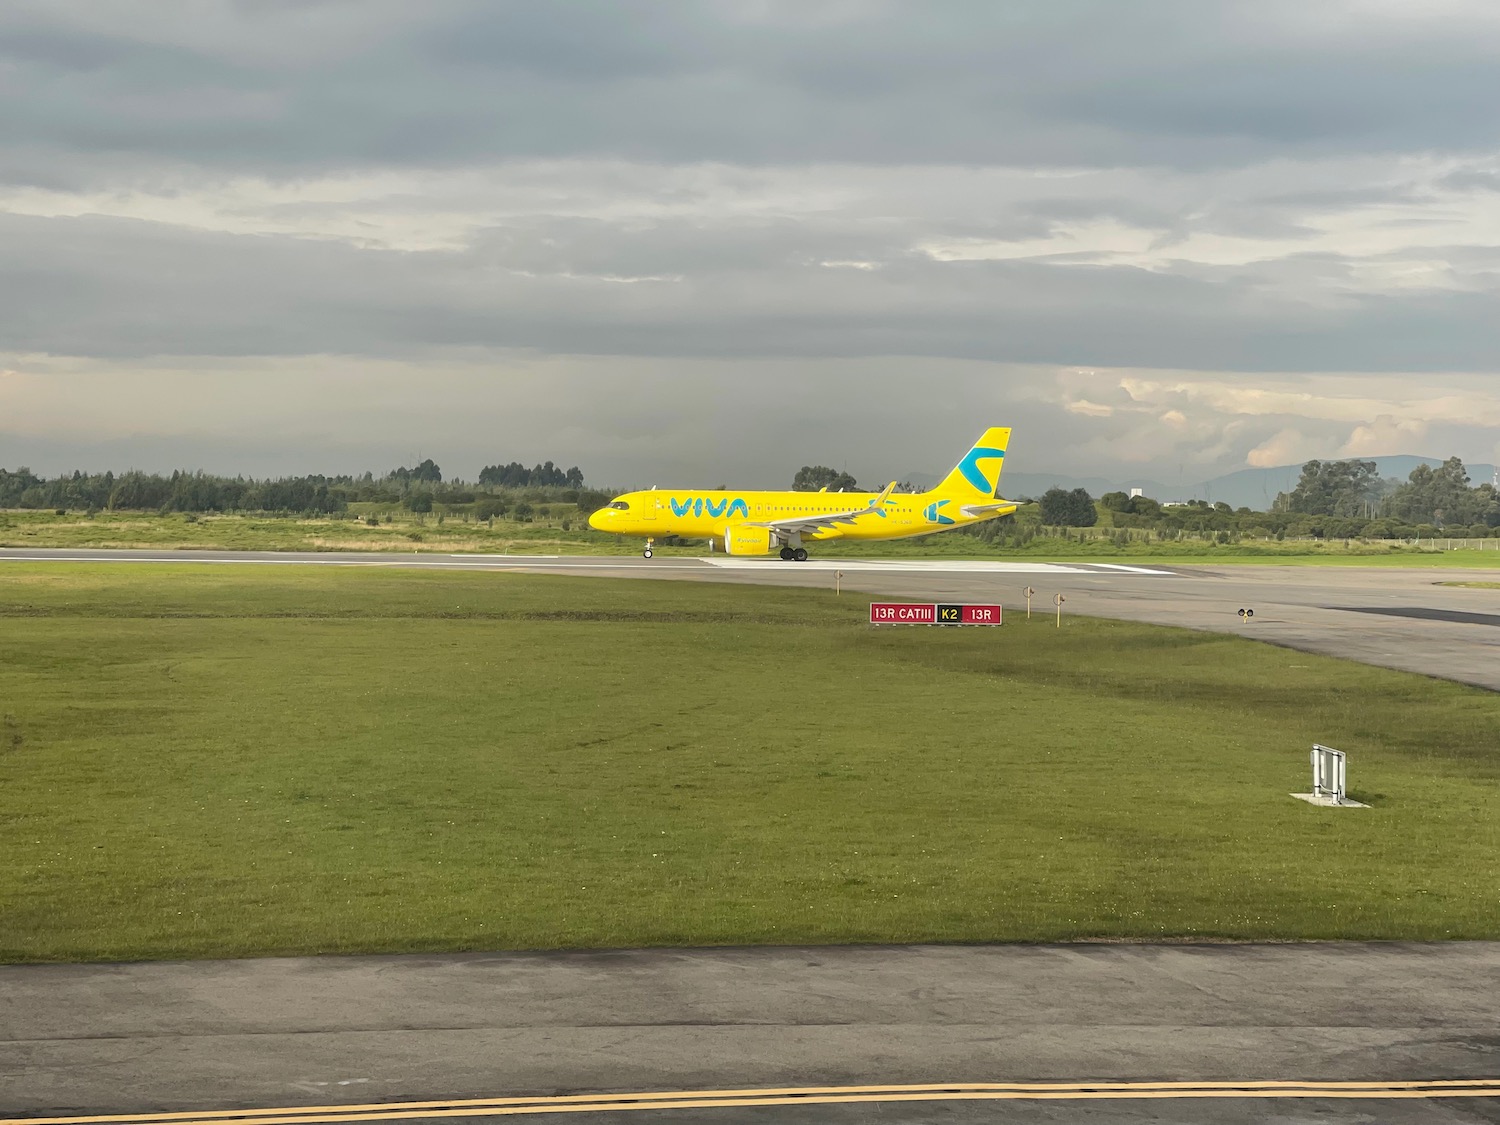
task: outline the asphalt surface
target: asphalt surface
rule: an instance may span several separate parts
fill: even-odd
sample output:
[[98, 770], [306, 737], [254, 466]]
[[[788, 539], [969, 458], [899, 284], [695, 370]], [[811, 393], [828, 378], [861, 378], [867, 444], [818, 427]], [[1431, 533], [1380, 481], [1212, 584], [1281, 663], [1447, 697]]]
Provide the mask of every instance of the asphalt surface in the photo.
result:
[[[1423, 944], [1181, 946], [833, 947], [328, 958], [0, 968], [0, 1104], [15, 1115], [365, 1105], [375, 1117], [402, 1112], [390, 1102], [643, 1092], [941, 1083], [1341, 1082], [1500, 1079], [1500, 943]], [[1081, 1098], [716, 1107], [688, 1110], [547, 1112], [546, 1119], [668, 1121], [1370, 1120], [1445, 1122], [1500, 1120], [1500, 1083], [1485, 1097], [1398, 1099], [1311, 1097], [1148, 1098], [1141, 1087]]]
[[[24, 1117], [186, 1111], [190, 1114], [260, 1106], [262, 1125], [360, 1120], [449, 1120], [452, 1116], [596, 1122], [1094, 1122], [1500, 1122], [1500, 1085], [1414, 1090], [1389, 1083], [1500, 1079], [1500, 943], [1455, 944], [814, 948], [331, 958], [127, 965], [0, 967], [0, 1113]], [[755, 560], [2, 550], [0, 558], [408, 567], [825, 586], [885, 596], [1004, 603], [1007, 613], [1024, 612], [1023, 587], [1032, 586], [1038, 613], [1062, 592], [1065, 611], [1246, 634], [1266, 641], [1500, 689], [1500, 633], [1492, 627], [1500, 592], [1437, 584], [1500, 577], [1496, 572], [1407, 568], [1179, 567], [916, 561], [787, 564]], [[684, 1092], [791, 1088], [803, 1093], [682, 1099]], [[1041, 1083], [1046, 1089], [960, 1090], [960, 1083]], [[848, 1086], [943, 1085], [923, 1093], [847, 1090]], [[1169, 1081], [1237, 1083], [1237, 1089], [1164, 1089]], [[1317, 1083], [1292, 1092], [1243, 1083]], [[1336, 1082], [1385, 1082], [1384, 1088], [1335, 1089]], [[637, 1095], [628, 1111], [602, 1095]]]
[[[745, 558], [476, 556], [470, 555], [0, 549], [0, 564], [8, 559], [284, 565], [407, 567], [467, 570], [508, 570], [565, 575], [833, 587], [837, 580], [845, 592], [941, 601], [1000, 602], [1009, 613], [1025, 612], [1024, 588], [1035, 589], [1034, 612], [1054, 613], [1053, 596], [1064, 595], [1064, 614], [1076, 613], [1246, 635], [1285, 646], [1448, 679], [1500, 690], [1500, 634], [1491, 618], [1500, 613], [1500, 590], [1453, 587], [1439, 583], [1500, 579], [1500, 551], [1494, 569], [1253, 565], [1170, 567], [1142, 564], [961, 560], [811, 561], [803, 564]], [[1239, 618], [1239, 609], [1253, 610], [1253, 618]]]

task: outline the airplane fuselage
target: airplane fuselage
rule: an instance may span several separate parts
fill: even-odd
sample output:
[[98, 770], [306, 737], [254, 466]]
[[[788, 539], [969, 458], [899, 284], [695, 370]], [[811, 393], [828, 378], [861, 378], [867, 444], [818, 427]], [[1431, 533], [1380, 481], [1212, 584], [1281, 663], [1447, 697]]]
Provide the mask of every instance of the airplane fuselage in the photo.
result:
[[881, 492], [829, 492], [693, 490], [654, 489], [623, 494], [589, 516], [590, 527], [618, 534], [645, 537], [649, 558], [653, 539], [669, 535], [709, 539], [731, 554], [763, 554], [780, 549], [783, 558], [807, 559], [804, 543], [832, 540], [888, 540], [928, 534], [993, 519], [1016, 511], [1017, 504], [995, 498], [1010, 430], [992, 426], [935, 489], [919, 494], [896, 494], [894, 481]]
[[844, 523], [801, 531], [800, 539], [812, 541], [835, 539], [882, 540], [910, 537], [984, 521], [1014, 511], [1014, 506], [973, 516], [964, 515], [958, 502], [930, 494], [893, 494], [872, 508], [880, 493], [689, 490], [661, 490], [629, 492], [613, 499], [613, 506], [599, 509], [589, 517], [591, 527], [619, 534], [652, 538], [670, 535], [721, 540], [732, 525], [746, 523], [758, 524], [824, 516], [865, 509]]

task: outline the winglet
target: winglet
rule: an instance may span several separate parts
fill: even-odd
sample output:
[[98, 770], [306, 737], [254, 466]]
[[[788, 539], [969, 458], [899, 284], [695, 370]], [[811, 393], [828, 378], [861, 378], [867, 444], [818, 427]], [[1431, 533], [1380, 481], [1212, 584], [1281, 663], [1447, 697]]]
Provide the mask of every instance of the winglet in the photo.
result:
[[873, 509], [883, 507], [886, 502], [897, 486], [898, 482], [894, 480], [889, 483], [877, 497], [870, 502], [869, 507]]

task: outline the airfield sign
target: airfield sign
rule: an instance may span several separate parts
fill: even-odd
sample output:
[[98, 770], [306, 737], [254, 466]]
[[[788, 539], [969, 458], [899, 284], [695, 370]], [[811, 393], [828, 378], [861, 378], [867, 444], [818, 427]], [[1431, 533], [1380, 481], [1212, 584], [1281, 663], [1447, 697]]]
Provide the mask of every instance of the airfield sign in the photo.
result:
[[1002, 621], [1001, 605], [936, 604], [926, 603], [872, 603], [870, 607], [870, 624], [1000, 625]]

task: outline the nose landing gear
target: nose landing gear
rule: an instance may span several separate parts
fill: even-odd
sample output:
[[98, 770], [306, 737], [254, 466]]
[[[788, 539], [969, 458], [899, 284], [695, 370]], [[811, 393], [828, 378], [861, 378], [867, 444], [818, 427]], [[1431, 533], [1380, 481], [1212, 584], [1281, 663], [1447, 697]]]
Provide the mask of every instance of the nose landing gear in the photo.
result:
[[648, 539], [645, 547], [643, 551], [643, 557], [649, 559], [653, 557], [653, 549], [654, 539]]

